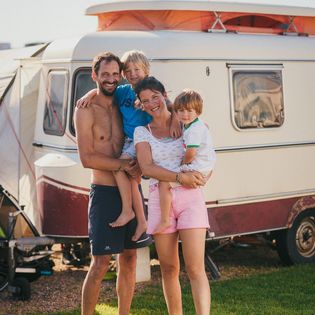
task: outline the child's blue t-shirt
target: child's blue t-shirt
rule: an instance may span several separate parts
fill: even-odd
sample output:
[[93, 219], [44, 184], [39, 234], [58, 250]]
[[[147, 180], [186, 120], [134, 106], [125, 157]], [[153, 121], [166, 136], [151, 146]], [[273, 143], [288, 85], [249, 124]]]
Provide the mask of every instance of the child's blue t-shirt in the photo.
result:
[[140, 109], [133, 107], [136, 99], [136, 94], [132, 88], [131, 84], [126, 84], [118, 86], [115, 92], [115, 103], [117, 104], [122, 115], [123, 123], [123, 127], [124, 133], [128, 138], [133, 139], [134, 129], [139, 126], [145, 126], [151, 122], [152, 118], [150, 115]]

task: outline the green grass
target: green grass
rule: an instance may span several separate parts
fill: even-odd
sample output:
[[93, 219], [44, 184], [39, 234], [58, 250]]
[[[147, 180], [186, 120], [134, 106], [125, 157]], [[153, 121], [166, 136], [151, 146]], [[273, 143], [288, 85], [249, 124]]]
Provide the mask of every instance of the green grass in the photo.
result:
[[212, 284], [212, 314], [228, 315], [233, 314], [239, 314], [243, 315], [252, 314], [258, 315], [261, 314], [271, 315], [278, 314], [311, 315], [315, 314], [315, 265], [310, 265], [296, 266], [288, 268], [284, 268], [278, 271], [266, 274], [260, 274], [245, 278], [234, 279]]
[[[256, 315], [311, 315], [315, 314], [315, 264], [310, 265], [303, 265], [286, 268], [282, 268], [277, 271], [221, 281], [211, 283], [212, 300], [211, 315], [247, 315], [251, 314]], [[131, 315], [162, 315], [167, 314], [161, 287], [160, 285], [148, 285], [141, 292], [136, 294], [133, 300]], [[187, 281], [182, 283], [184, 315], [190, 315], [194, 314], [193, 302], [191, 296], [190, 287]], [[103, 315], [117, 315], [117, 300], [110, 300], [103, 304], [97, 304], [96, 314]], [[63, 312], [53, 313], [53, 315], [80, 315], [80, 310], [75, 310], [71, 312]]]

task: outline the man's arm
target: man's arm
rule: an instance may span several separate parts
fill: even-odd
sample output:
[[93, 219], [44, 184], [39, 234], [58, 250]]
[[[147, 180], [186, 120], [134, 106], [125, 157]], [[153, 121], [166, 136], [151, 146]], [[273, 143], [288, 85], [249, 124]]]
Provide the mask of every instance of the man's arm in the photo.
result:
[[116, 170], [124, 170], [128, 166], [129, 162], [128, 160], [121, 160], [109, 157], [104, 154], [97, 152], [94, 147], [93, 127], [94, 121], [93, 112], [93, 108], [87, 108], [75, 109], [74, 119], [76, 134], [78, 149], [81, 162], [84, 167], [92, 169], [113, 171]]

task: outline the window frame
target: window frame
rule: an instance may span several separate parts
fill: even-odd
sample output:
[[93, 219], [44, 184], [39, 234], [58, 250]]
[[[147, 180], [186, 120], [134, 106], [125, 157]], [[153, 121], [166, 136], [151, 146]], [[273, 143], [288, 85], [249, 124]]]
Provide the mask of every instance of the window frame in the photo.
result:
[[[70, 87], [69, 80], [69, 70], [65, 68], [52, 68], [54, 69], [49, 69], [47, 76], [46, 87], [45, 100], [45, 104], [43, 116], [43, 122], [42, 126], [43, 128], [43, 132], [48, 135], [50, 135], [62, 137], [65, 133], [67, 126], [67, 119], [69, 91], [69, 85]], [[62, 107], [62, 111], [63, 115], [62, 120], [62, 131], [58, 129], [59, 130], [55, 130], [51, 129], [51, 130], [46, 129], [45, 125], [46, 109], [47, 111], [48, 101], [47, 96], [51, 91], [51, 74], [57, 72], [64, 72], [65, 82], [63, 100]]]
[[[84, 66], [76, 69], [73, 74], [72, 84], [71, 102], [70, 101], [71, 107], [70, 105], [69, 124], [69, 128], [70, 132], [74, 137], [75, 135], [75, 131], [73, 119], [75, 106], [76, 100], [75, 102], [76, 89], [76, 85], [78, 74], [82, 71], [90, 71], [91, 75], [92, 73], [92, 67], [90, 66]], [[92, 81], [92, 76], [91, 79]]]
[[[284, 87], [283, 72], [284, 68], [282, 64], [226, 64], [229, 72], [229, 83], [230, 105], [231, 121], [234, 128], [238, 131], [245, 132], [243, 131], [254, 132], [258, 132], [277, 129], [282, 127], [285, 123], [285, 114], [284, 116], [285, 106]], [[235, 72], [242, 72], [240, 71], [249, 72], [267, 72], [280, 71], [281, 77], [282, 99], [283, 111], [282, 109], [283, 115], [283, 120], [282, 124], [278, 126], [258, 127], [247, 127], [242, 128], [238, 126], [235, 117], [235, 113], [234, 90], [234, 86], [233, 77]]]

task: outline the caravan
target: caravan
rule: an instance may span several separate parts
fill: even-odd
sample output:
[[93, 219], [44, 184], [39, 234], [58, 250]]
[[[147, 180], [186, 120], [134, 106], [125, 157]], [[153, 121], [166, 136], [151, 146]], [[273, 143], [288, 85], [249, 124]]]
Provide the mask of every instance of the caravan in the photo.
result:
[[[205, 194], [211, 228], [209, 234], [211, 239], [229, 238], [240, 235], [258, 233], [275, 242], [281, 259], [286, 263], [315, 262], [315, 123], [315, 80], [315, 8], [245, 4], [222, 1], [108, 1], [87, 9], [86, 14], [98, 16], [98, 31], [77, 38], [56, 40], [48, 45], [29, 47], [17, 53], [11, 69], [1, 68], [0, 139], [0, 184], [24, 206], [25, 211], [42, 235], [49, 236], [61, 242], [78, 242], [87, 239], [87, 210], [89, 187], [89, 170], [83, 168], [78, 157], [73, 120], [73, 110], [77, 100], [95, 85], [91, 78], [91, 63], [94, 56], [107, 49], [120, 56], [127, 50], [136, 49], [144, 51], [151, 63], [151, 73], [164, 83], [171, 101], [184, 87], [198, 90], [204, 99], [205, 108], [201, 118], [209, 125], [214, 138], [217, 160], [215, 172], [205, 188]], [[143, 190], [147, 196], [147, 182], [142, 180]], [[9, 57], [9, 52], [1, 52], [0, 57]]]

